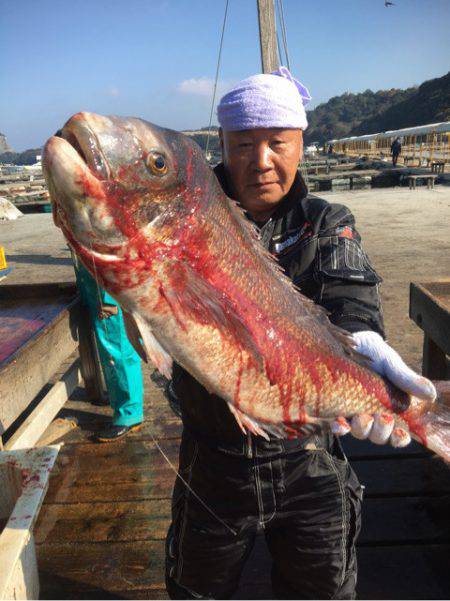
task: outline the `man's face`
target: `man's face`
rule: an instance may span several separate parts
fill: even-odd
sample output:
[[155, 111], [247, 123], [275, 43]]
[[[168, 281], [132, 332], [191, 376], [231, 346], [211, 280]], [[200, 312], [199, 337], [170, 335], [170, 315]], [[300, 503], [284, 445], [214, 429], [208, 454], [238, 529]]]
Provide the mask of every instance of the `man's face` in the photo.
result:
[[234, 197], [255, 219], [264, 219], [273, 211], [292, 186], [303, 150], [302, 131], [298, 129], [289, 129], [274, 128], [237, 131], [220, 131], [224, 165], [231, 184]]

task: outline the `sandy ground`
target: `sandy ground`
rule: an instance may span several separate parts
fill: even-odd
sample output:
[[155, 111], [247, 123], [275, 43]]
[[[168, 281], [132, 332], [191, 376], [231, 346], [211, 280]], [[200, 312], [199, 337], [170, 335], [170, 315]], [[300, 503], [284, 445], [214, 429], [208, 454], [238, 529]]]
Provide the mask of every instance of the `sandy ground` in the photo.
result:
[[398, 350], [409, 364], [416, 369], [421, 369], [423, 335], [421, 330], [409, 319], [409, 282], [425, 282], [450, 277], [450, 187], [439, 186], [432, 190], [421, 188], [411, 191], [405, 188], [377, 189], [354, 191], [319, 193], [330, 202], [342, 203], [349, 207], [355, 215], [357, 227], [362, 237], [363, 244], [373, 265], [383, 280], [381, 291], [387, 337], [392, 346]]
[[[384, 281], [381, 287], [388, 339], [412, 367], [420, 370], [422, 351], [422, 331], [408, 318], [409, 296], [409, 285], [410, 281], [421, 282], [450, 277], [450, 187], [437, 186], [433, 191], [421, 188], [414, 191], [404, 188], [382, 189], [321, 193], [328, 201], [346, 204], [355, 214], [358, 229], [362, 236], [364, 246], [374, 266]], [[9, 265], [14, 268], [3, 282], [10, 283], [45, 282], [74, 279], [73, 270], [69, 252], [61, 233], [54, 227], [50, 214], [26, 215], [15, 222], [0, 223], [0, 242], [5, 248]]]

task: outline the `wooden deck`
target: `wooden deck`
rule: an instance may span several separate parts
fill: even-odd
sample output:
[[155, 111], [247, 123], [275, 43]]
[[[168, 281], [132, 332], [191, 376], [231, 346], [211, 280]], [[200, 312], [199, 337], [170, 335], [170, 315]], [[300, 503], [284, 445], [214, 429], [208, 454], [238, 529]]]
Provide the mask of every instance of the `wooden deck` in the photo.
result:
[[[115, 443], [100, 445], [89, 440], [93, 431], [104, 423], [110, 411], [108, 407], [96, 407], [84, 401], [83, 390], [78, 389], [61, 414], [77, 417], [80, 427], [66, 435], [35, 532], [40, 573], [42, 599], [108, 599], [129, 598], [167, 599], [164, 583], [164, 540], [170, 514], [170, 500], [174, 474], [155, 447], [154, 436], [172, 461], [176, 464], [180, 432], [179, 420], [171, 411], [150, 370], [145, 368], [146, 420], [142, 429]], [[362, 531], [359, 541], [359, 599], [447, 599], [450, 595], [450, 585], [448, 559], [450, 555], [450, 530], [448, 512], [450, 493], [450, 473], [445, 465], [415, 444], [402, 451], [367, 444], [349, 438], [345, 445], [352, 464], [365, 488]], [[236, 599], [272, 599], [268, 568], [270, 561], [264, 542], [260, 538], [245, 570]]]

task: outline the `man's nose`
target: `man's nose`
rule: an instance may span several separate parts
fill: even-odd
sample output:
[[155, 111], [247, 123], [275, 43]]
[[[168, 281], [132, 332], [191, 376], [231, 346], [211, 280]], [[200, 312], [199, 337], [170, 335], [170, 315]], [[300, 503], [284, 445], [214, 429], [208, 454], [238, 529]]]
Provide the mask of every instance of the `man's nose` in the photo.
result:
[[255, 168], [258, 170], [265, 170], [271, 168], [272, 164], [271, 163], [270, 153], [270, 149], [268, 145], [263, 144], [255, 146], [254, 151], [254, 156], [253, 160]]

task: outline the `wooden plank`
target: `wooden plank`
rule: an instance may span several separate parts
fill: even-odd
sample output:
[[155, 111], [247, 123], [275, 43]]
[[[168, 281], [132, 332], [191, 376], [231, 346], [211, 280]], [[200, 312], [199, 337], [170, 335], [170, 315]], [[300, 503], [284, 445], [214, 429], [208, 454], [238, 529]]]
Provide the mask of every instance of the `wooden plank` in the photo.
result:
[[442, 281], [422, 284], [410, 283], [410, 309], [409, 314], [411, 319], [446, 353], [450, 354], [450, 280], [444, 280]]
[[430, 457], [430, 452], [425, 449], [425, 447], [417, 442], [413, 441], [406, 447], [402, 449], [395, 448], [388, 444], [384, 445], [377, 445], [367, 440], [359, 440], [349, 434], [341, 438], [341, 442], [344, 452], [350, 461], [356, 459], [360, 460], [365, 459], [381, 458], [386, 459], [397, 459], [405, 456]]
[[170, 523], [171, 507], [171, 499], [154, 499], [142, 501], [110, 502], [98, 503], [48, 504], [43, 507], [35, 531], [36, 543], [58, 543], [119, 542], [154, 540], [164, 540]]
[[449, 495], [438, 497], [423, 497], [389, 498], [378, 499], [368, 498], [364, 501], [362, 509], [362, 528], [358, 542], [360, 545], [417, 543], [415, 544], [434, 543], [450, 543], [450, 524], [448, 518]]
[[164, 574], [164, 541], [137, 541], [124, 543], [104, 542], [106, 543], [45, 544], [36, 546], [41, 585], [41, 598], [46, 598], [46, 590], [51, 589], [55, 580], [62, 577], [64, 588], [60, 592], [60, 599], [66, 599], [65, 588], [69, 591], [100, 590], [105, 593], [112, 593], [125, 590], [132, 591], [145, 589], [151, 591], [165, 589]]
[[[118, 443], [110, 445], [73, 445], [77, 451], [86, 446], [90, 446], [92, 451], [84, 453], [67, 454], [68, 447], [64, 448], [58, 463], [58, 472], [52, 476], [47, 502], [73, 502], [106, 501], [112, 499], [119, 501], [170, 497], [175, 475], [151, 443], [140, 441], [130, 441], [127, 445]], [[362, 484], [366, 486], [366, 497], [401, 496], [437, 496], [450, 493], [450, 475], [444, 463], [436, 458], [413, 458], [398, 460], [371, 460], [353, 461], [352, 465]], [[173, 463], [177, 465], [178, 440], [168, 440], [161, 444]], [[125, 448], [119, 456], [116, 449], [119, 445]]]
[[[140, 500], [156, 498], [170, 498], [175, 476], [152, 442], [144, 441], [129, 441], [125, 440], [110, 444], [82, 444], [64, 447], [51, 479], [49, 490], [46, 499], [47, 503], [98, 502]], [[178, 455], [179, 441], [172, 440], [159, 443], [176, 467], [178, 463]]]
[[397, 460], [385, 460], [381, 459], [354, 461], [351, 464], [361, 482], [366, 488], [365, 492], [366, 496], [412, 496], [441, 495], [450, 493], [450, 472], [444, 462], [431, 456], [426, 458], [405, 458]]
[[0, 369], [4, 368], [6, 364], [17, 358], [28, 343], [45, 333], [45, 329], [50, 327], [50, 325], [70, 304], [74, 297], [60, 296], [55, 298], [17, 299], [13, 301], [2, 301], [0, 319]]
[[54, 282], [35, 284], [2, 284], [0, 287], [0, 301], [23, 299], [64, 296], [73, 297], [77, 296], [77, 291], [76, 284], [72, 281], [62, 281], [60, 282]]
[[[72, 502], [105, 501], [112, 499], [119, 501], [168, 497], [171, 493], [172, 486], [175, 476], [152, 442], [143, 440], [126, 440], [104, 445], [87, 444], [67, 445], [63, 449], [51, 480], [51, 485], [47, 497], [47, 502]], [[395, 460], [372, 459], [356, 460], [351, 463], [362, 484], [366, 485], [366, 496], [437, 495], [450, 493], [450, 473], [442, 461], [431, 456], [418, 458], [413, 456]], [[167, 440], [160, 443], [164, 451], [177, 466], [179, 440]]]
[[423, 545], [417, 546], [359, 548], [358, 553], [359, 575], [357, 589], [359, 599], [448, 599], [450, 595], [450, 584], [448, 562], [450, 551], [450, 545]]
[[80, 319], [78, 325], [79, 350], [81, 365], [81, 372], [85, 385], [85, 393], [88, 400], [96, 400], [100, 401], [105, 397], [104, 390], [104, 381], [93, 328], [91, 318], [87, 308], [83, 304], [80, 308]]
[[28, 406], [30, 402], [47, 383], [63, 361], [67, 359], [78, 346], [77, 336], [75, 324], [77, 323], [79, 314], [79, 306], [77, 301], [67, 309], [61, 312], [51, 324], [38, 336], [30, 341], [20, 352], [20, 361], [18, 356], [1, 369], [1, 377], [2, 381], [0, 403], [0, 436]]
[[[100, 430], [110, 423], [112, 411], [108, 406], [103, 406], [105, 415], [96, 415], [66, 408], [62, 410], [61, 417], [76, 418], [78, 423], [78, 427], [67, 434], [64, 439], [65, 445], [85, 444], [89, 441], [94, 433]], [[151, 440], [152, 435], [158, 440], [166, 441], [172, 439], [180, 439], [182, 430], [179, 418], [172, 414], [172, 416], [162, 417], [148, 417], [144, 422], [140, 430], [134, 431], [127, 435], [127, 439], [131, 441], [140, 441]], [[145, 410], [148, 415], [147, 407]]]
[[34, 545], [33, 528], [36, 522], [48, 484], [49, 475], [59, 450], [58, 446], [44, 448], [12, 451], [3, 451], [0, 455], [0, 515], [8, 519], [0, 538], [0, 599], [12, 599], [37, 598], [39, 591]]
[[[122, 542], [152, 540], [164, 540], [170, 523], [171, 509], [171, 499], [152, 499], [141, 501], [60, 504], [46, 503], [41, 512], [35, 531], [36, 542], [50, 544], [61, 543]], [[449, 496], [442, 497], [418, 497], [375, 499], [366, 499], [363, 505], [362, 529], [358, 543], [363, 546], [385, 544], [413, 544], [450, 543], [450, 526], [447, 518]]]
[[[181, 437], [181, 420], [173, 412], [161, 389], [152, 381], [150, 370], [143, 367], [145, 397], [144, 402], [144, 414], [145, 420], [140, 430], [132, 432], [127, 436], [127, 440], [152, 440], [152, 436], [158, 440], [177, 439]], [[95, 405], [85, 401], [84, 395], [77, 394], [75, 398], [68, 401], [61, 413], [60, 417], [75, 418], [80, 426], [68, 434], [64, 439], [65, 445], [87, 443], [92, 434], [111, 422], [112, 411], [109, 405]]]
[[424, 334], [423, 349], [422, 374], [431, 379], [446, 379], [450, 377], [450, 364], [446, 354], [432, 339], [427, 333]]
[[39, 403], [36, 407], [5, 445], [6, 450], [14, 450], [22, 448], [29, 448], [34, 446], [42, 435], [45, 430], [60, 410], [74, 389], [81, 381], [81, 376], [79, 360], [77, 360], [64, 375], [62, 379], [55, 384]]
[[80, 583], [75, 583], [61, 577], [55, 578], [45, 575], [46, 579], [44, 589], [41, 588], [40, 599], [88, 600], [97, 599], [103, 600], [110, 599], [134, 599], [165, 600], [169, 598], [166, 590], [157, 588], [137, 590], [117, 590], [113, 592], [107, 591], [101, 588], [81, 587]]

